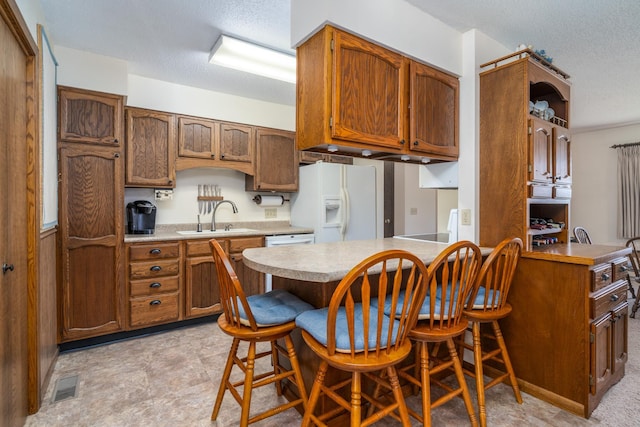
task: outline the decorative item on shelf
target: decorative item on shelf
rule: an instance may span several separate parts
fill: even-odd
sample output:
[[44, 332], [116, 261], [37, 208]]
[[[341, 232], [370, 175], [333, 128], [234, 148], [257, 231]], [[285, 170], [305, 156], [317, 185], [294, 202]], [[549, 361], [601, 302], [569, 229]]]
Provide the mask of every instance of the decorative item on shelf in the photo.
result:
[[553, 58], [547, 55], [544, 49], [539, 49], [541, 50], [535, 50], [534, 53], [550, 64], [552, 63], [553, 59]]
[[252, 200], [259, 206], [263, 207], [267, 207], [282, 206], [285, 202], [290, 200], [285, 198], [281, 195], [256, 195]]

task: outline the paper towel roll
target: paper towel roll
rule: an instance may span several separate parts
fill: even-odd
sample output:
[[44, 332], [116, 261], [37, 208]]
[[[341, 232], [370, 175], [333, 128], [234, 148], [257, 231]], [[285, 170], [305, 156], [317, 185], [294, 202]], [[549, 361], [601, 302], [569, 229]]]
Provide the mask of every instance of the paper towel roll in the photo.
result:
[[284, 196], [280, 195], [256, 195], [253, 200], [256, 204], [263, 207], [282, 206], [284, 202]]

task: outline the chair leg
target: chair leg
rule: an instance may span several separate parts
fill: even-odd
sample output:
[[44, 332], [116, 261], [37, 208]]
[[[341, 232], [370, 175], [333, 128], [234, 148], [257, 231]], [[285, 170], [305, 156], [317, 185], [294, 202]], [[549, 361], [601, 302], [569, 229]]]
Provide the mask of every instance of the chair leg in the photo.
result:
[[636, 294], [631, 282], [631, 279], [629, 274], [627, 274], [628, 289], [631, 294], [632, 299], [636, 299]]
[[234, 338], [230, 349], [225, 367], [214, 406], [211, 417], [212, 422], [216, 420], [219, 413], [225, 392], [226, 392], [234, 362], [234, 356], [236, 355], [240, 341]]
[[240, 424], [241, 427], [246, 427], [248, 424], [250, 410], [251, 396], [253, 386], [253, 382], [255, 363], [256, 344], [254, 341], [250, 341], [245, 369], [245, 376]]
[[431, 426], [431, 399], [430, 388], [429, 365], [429, 351], [426, 343], [418, 341], [416, 345], [419, 349], [419, 354], [420, 358], [419, 360], [422, 396], [422, 408], [423, 426], [426, 427]]
[[[279, 357], [279, 352], [276, 346], [276, 342], [274, 339], [271, 343], [272, 360], [273, 372], [276, 377], [282, 370], [280, 366]], [[277, 396], [282, 396], [282, 384], [281, 380], [275, 382]]]
[[284, 339], [288, 354], [289, 362], [290, 360], [291, 367], [295, 373], [294, 378], [302, 401], [303, 409], [306, 409], [308, 400], [307, 394], [301, 371], [291, 336], [287, 335]]
[[509, 377], [516, 400], [520, 404], [522, 404], [522, 399], [519, 387], [508, 353], [504, 339], [500, 328], [497, 320], [494, 320], [492, 323], [493, 330], [498, 344], [501, 350], [502, 354], [502, 358]]
[[321, 390], [325, 380], [325, 376], [328, 368], [328, 364], [326, 361], [322, 361], [316, 375], [312, 389], [309, 397], [303, 419], [301, 423], [301, 427], [309, 427], [311, 424], [311, 418], [316, 406], [320, 396]]
[[464, 376], [461, 363], [458, 357], [455, 344], [454, 345], [453, 339], [449, 338], [446, 341], [450, 356], [452, 360], [456, 376], [460, 385], [464, 402], [467, 409], [470, 421], [473, 427], [477, 427], [478, 423], [474, 409], [471, 400]]
[[362, 398], [361, 389], [361, 372], [352, 372], [351, 397], [351, 424], [350, 422], [351, 427], [359, 427], [361, 424], [361, 402]]
[[406, 404], [394, 365], [387, 368], [388, 379], [394, 395], [396, 401], [398, 405], [398, 410], [401, 420], [403, 426], [410, 426], [411, 424]]
[[473, 322], [472, 326], [473, 342], [473, 348], [475, 371], [475, 375], [477, 394], [480, 424], [481, 427], [486, 427], [486, 417], [485, 394], [483, 371], [483, 362], [481, 342], [480, 322]]

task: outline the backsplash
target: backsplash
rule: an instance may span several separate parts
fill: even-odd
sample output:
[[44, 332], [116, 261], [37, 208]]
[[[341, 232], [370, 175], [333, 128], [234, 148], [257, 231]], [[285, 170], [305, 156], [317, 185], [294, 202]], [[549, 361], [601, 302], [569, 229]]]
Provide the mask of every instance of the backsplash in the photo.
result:
[[[289, 202], [285, 202], [283, 206], [275, 208], [277, 212], [276, 218], [265, 219], [265, 208], [258, 206], [252, 199], [258, 194], [271, 194], [269, 193], [245, 192], [245, 174], [236, 171], [217, 168], [197, 168], [177, 172], [176, 183], [171, 200], [155, 200], [154, 189], [144, 188], [125, 188], [125, 204], [137, 200], [148, 200], [157, 205], [156, 224], [192, 224], [197, 222], [198, 208], [198, 184], [218, 185], [225, 200], [232, 200], [238, 208], [238, 213], [234, 215], [230, 204], [224, 204], [217, 210], [216, 221], [226, 223], [260, 221], [290, 221], [290, 207]], [[211, 214], [201, 215], [201, 223], [211, 223]], [[289, 199], [289, 194], [284, 193], [285, 199]]]

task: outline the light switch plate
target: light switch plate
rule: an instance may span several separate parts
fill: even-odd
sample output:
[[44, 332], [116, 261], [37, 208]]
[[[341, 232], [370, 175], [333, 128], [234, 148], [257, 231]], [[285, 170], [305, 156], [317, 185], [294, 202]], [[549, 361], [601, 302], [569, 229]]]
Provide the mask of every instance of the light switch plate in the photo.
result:
[[460, 220], [461, 225], [471, 225], [471, 210], [469, 209], [461, 209], [460, 214], [461, 212], [461, 222]]

